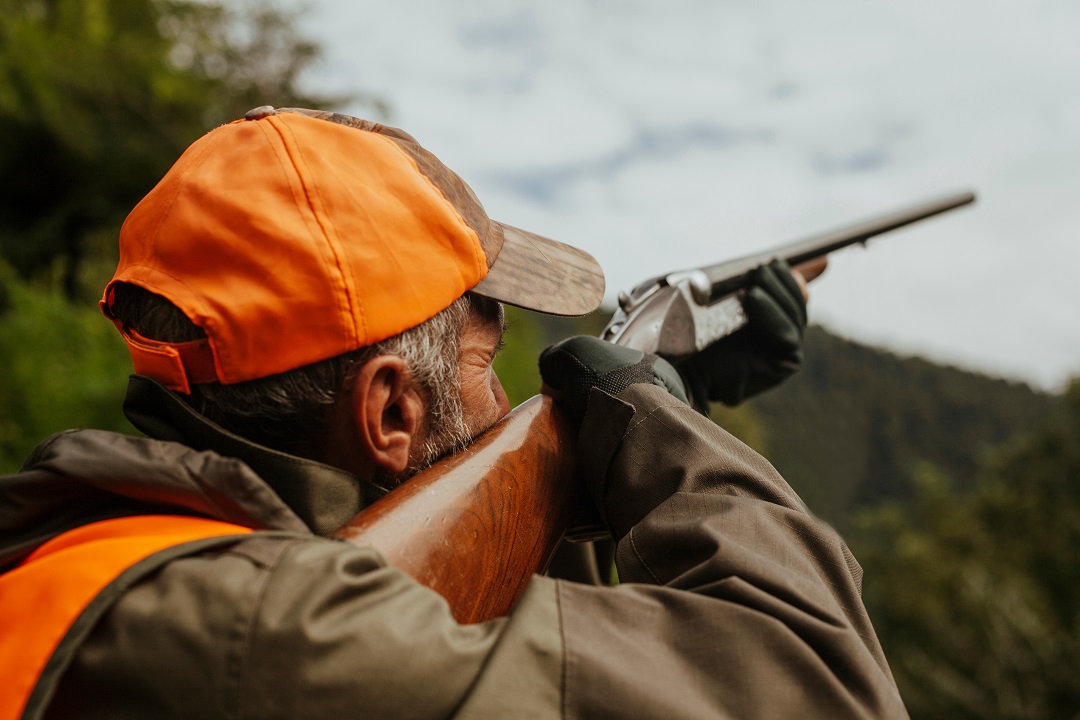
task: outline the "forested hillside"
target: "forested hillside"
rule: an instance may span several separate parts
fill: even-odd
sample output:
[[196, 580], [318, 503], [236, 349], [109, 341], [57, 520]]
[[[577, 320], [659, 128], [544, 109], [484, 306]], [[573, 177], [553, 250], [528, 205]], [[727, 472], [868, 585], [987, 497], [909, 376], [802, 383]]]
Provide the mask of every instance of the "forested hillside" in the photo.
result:
[[802, 371], [779, 388], [749, 403], [761, 424], [768, 456], [816, 512], [843, 529], [854, 510], [890, 499], [910, 499], [914, 492], [914, 470], [927, 462], [946, 474], [961, 492], [970, 488], [982, 461], [1022, 431], [1031, 427], [1053, 406], [1054, 398], [1024, 385], [939, 365], [917, 358], [906, 358], [840, 338], [819, 327], [812, 327], [806, 338], [806, 359]]
[[1076, 718], [1080, 702], [1080, 686], [1075, 669], [1080, 665], [1080, 480], [1080, 381], [1074, 381], [1063, 398], [1048, 415], [992, 456], [967, 492], [957, 492], [949, 475], [927, 464], [918, 471], [912, 499], [886, 502], [857, 514], [848, 540], [866, 570], [864, 598], [911, 715], [917, 720]]

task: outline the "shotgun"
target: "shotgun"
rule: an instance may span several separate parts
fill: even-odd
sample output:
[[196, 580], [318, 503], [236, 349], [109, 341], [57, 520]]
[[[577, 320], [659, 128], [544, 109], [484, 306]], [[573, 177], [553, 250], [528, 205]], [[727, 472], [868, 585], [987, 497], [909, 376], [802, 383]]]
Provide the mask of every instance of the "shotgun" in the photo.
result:
[[[380, 550], [388, 562], [443, 595], [458, 622], [474, 623], [508, 614], [533, 574], [544, 571], [559, 542], [568, 534], [586, 500], [582, 484], [574, 478], [574, 433], [549, 397], [541, 395], [526, 401], [461, 451], [443, 459], [407, 481], [353, 518], [335, 536]], [[619, 306], [601, 336], [611, 342], [664, 356], [675, 364], [747, 324], [739, 299], [755, 268], [780, 257], [794, 267], [870, 238], [973, 202], [974, 193], [965, 192], [942, 197], [861, 223], [764, 252], [702, 268], [656, 276], [619, 295]], [[589, 531], [573, 527], [575, 539], [587, 538]]]

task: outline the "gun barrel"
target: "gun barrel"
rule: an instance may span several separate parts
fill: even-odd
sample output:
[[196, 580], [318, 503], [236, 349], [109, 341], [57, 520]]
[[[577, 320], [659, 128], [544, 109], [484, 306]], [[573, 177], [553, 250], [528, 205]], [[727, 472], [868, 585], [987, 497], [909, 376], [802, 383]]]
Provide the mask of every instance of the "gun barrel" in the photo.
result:
[[976, 195], [971, 192], [960, 192], [928, 201], [835, 231], [829, 232], [760, 253], [715, 265], [702, 269], [712, 286], [711, 300], [715, 301], [744, 287], [749, 280], [749, 273], [755, 268], [776, 259], [783, 259], [793, 266], [815, 259], [852, 244], [863, 243], [873, 237], [974, 202]]

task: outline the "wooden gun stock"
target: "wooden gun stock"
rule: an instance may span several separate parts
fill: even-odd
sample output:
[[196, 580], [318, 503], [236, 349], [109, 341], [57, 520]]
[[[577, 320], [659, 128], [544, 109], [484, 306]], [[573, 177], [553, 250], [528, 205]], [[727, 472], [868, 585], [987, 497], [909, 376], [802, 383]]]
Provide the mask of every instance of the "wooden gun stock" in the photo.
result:
[[534, 573], [542, 572], [585, 497], [573, 474], [573, 433], [547, 396], [537, 396], [524, 403], [462, 451], [444, 459], [410, 479], [365, 510], [335, 534], [339, 537], [378, 549], [390, 563], [445, 597], [455, 618], [462, 623], [475, 623], [508, 614]]

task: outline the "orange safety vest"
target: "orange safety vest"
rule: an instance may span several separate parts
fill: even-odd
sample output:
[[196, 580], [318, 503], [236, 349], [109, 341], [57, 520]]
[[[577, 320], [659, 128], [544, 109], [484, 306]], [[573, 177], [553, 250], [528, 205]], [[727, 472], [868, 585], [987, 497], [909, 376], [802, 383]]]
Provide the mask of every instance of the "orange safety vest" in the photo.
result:
[[46, 665], [73, 624], [99, 593], [129, 568], [160, 551], [197, 540], [242, 535], [252, 532], [250, 528], [205, 518], [163, 516], [136, 516], [95, 522], [64, 533], [40, 546], [16, 567], [0, 576], [0, 680], [0, 720], [19, 720]]

